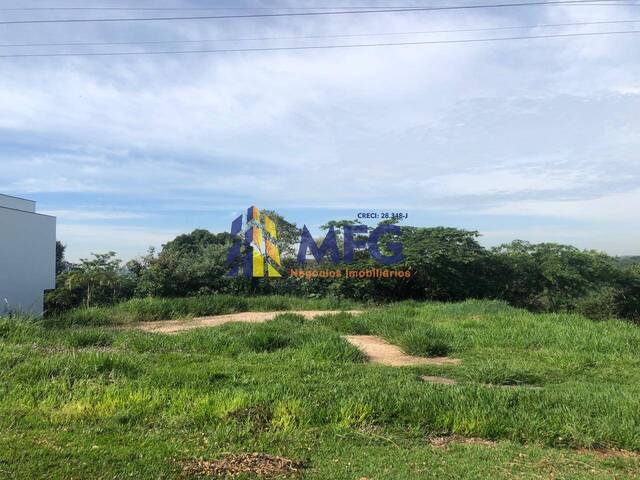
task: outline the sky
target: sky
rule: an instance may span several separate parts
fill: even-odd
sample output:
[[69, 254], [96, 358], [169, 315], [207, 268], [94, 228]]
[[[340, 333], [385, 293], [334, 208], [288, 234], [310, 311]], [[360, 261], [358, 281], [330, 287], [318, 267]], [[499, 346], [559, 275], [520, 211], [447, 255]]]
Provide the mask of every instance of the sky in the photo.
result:
[[[228, 232], [232, 220], [250, 205], [277, 210], [288, 219], [316, 231], [329, 219], [352, 219], [360, 212], [402, 212], [410, 215], [404, 224], [428, 227], [444, 225], [480, 231], [482, 244], [489, 246], [517, 239], [560, 242], [617, 255], [640, 255], [640, 34], [571, 37], [489, 42], [335, 49], [183, 54], [175, 55], [2, 58], [5, 54], [250, 48], [463, 39], [640, 29], [640, 2], [633, 0], [620, 5], [570, 5], [292, 17], [140, 22], [0, 24], [0, 44], [101, 42], [208, 41], [200, 43], [93, 46], [0, 47], [0, 193], [37, 200], [39, 212], [57, 216], [57, 237], [67, 245], [67, 257], [73, 262], [94, 252], [116, 251], [126, 261], [195, 228]], [[11, 7], [111, 6], [177, 8], [171, 11], [53, 10], [0, 11], [0, 20], [247, 14], [274, 10], [241, 10], [245, 8], [435, 5], [468, 5], [501, 2], [400, 0], [313, 2], [215, 2], [216, 8], [233, 6], [235, 10], [193, 10], [213, 2], [165, 1], [74, 2], [50, 1], [13, 3]], [[548, 27], [476, 32], [405, 33], [636, 19], [638, 23]], [[264, 37], [355, 35], [405, 32], [401, 35], [326, 38], [268, 39]]]

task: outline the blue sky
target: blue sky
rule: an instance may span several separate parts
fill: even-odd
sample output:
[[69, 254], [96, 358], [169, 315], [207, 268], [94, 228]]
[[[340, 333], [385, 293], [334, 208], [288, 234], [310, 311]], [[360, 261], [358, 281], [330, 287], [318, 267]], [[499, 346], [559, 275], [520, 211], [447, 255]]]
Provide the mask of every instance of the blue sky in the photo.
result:
[[[0, 193], [37, 199], [40, 211], [58, 216], [58, 238], [66, 243], [70, 260], [113, 249], [126, 260], [193, 228], [228, 231], [231, 220], [251, 204], [280, 211], [290, 220], [315, 228], [330, 219], [352, 218], [360, 211], [407, 211], [410, 225], [449, 225], [481, 231], [483, 244], [492, 245], [516, 239], [563, 242], [618, 254], [640, 254], [640, 186], [640, 35], [608, 36], [404, 47], [131, 57], [0, 58]], [[143, 23], [3, 25], [0, 43], [179, 40], [398, 32], [640, 19], [640, 5], [588, 6], [582, 5], [298, 18], [217, 20]], [[543, 28], [504, 32], [417, 34], [349, 39], [270, 40], [195, 44], [196, 48], [258, 47], [380, 41], [403, 41], [636, 29], [639, 24]], [[184, 12], [3, 12], [3, 19], [177, 14]], [[218, 2], [216, 6], [315, 6], [319, 2]], [[159, 47], [75, 47], [84, 51], [144, 51]], [[22, 3], [26, 6], [103, 5], [63, 1]], [[1, 52], [33, 52], [35, 48], [0, 47]], [[195, 7], [197, 2], [167, 2], [162, 6]], [[157, 2], [123, 2], [117, 5], [157, 6]], [[396, 1], [369, 1], [367, 5], [401, 5]], [[38, 51], [61, 52], [69, 47], [47, 47]], [[365, 3], [338, 1], [336, 5], [356, 5]], [[180, 44], [161, 47], [180, 50]]]

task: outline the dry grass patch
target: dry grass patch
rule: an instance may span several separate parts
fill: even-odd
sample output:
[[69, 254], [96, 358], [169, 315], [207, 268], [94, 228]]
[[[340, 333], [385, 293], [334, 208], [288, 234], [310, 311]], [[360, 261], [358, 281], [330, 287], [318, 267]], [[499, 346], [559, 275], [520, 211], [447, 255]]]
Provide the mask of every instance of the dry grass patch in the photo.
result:
[[575, 449], [576, 453], [590, 455], [602, 458], [635, 458], [640, 459], [640, 452], [618, 449], [601, 448], [593, 449], [588, 449], [585, 448], [581, 449]]
[[243, 454], [230, 454], [219, 460], [208, 461], [204, 460], [200, 460], [189, 462], [183, 465], [183, 475], [186, 477], [195, 477], [224, 478], [233, 477], [250, 474], [263, 478], [279, 478], [288, 477], [299, 473], [304, 467], [304, 463], [282, 457], [269, 455], [262, 453], [245, 453]]
[[445, 436], [438, 436], [430, 437], [426, 440], [431, 446], [443, 449], [447, 449], [450, 444], [480, 445], [485, 446], [495, 446], [496, 442], [492, 440], [475, 437], [465, 437], [458, 435], [449, 435]]

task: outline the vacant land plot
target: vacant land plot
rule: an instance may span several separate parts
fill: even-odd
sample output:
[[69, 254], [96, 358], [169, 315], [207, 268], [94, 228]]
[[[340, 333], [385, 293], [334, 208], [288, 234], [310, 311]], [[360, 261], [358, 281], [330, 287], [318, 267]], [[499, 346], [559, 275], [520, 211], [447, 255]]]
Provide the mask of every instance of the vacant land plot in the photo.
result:
[[[640, 328], [620, 321], [593, 322], [576, 315], [535, 315], [495, 302], [472, 301], [458, 304], [403, 303], [382, 308], [369, 308], [359, 315], [322, 315], [310, 320], [290, 312], [265, 323], [232, 323], [166, 335], [122, 328], [77, 326], [91, 314], [75, 313], [75, 328], [66, 321], [41, 323], [8, 319], [0, 320], [0, 478], [197, 478], [239, 474], [241, 479], [281, 475], [304, 479], [524, 478], [636, 478], [640, 477]], [[416, 357], [448, 357], [461, 360], [459, 364], [390, 366], [369, 362], [363, 352], [343, 338], [354, 335], [376, 336]], [[457, 385], [426, 382], [422, 375], [457, 380]], [[532, 386], [544, 388], [490, 388], [486, 386]], [[109, 310], [104, 308], [100, 322], [109, 323]], [[302, 304], [301, 309], [323, 309]]]

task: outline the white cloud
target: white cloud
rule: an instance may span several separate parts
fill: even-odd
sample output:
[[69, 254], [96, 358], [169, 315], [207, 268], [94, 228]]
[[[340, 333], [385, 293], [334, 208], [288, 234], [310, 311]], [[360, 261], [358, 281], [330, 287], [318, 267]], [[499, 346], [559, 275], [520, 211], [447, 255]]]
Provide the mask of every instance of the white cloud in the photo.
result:
[[488, 214], [532, 216], [594, 221], [621, 224], [625, 223], [631, 226], [637, 226], [638, 220], [637, 212], [640, 211], [640, 190], [635, 190], [630, 192], [614, 193], [593, 198], [580, 200], [562, 200], [511, 201], [501, 205], [484, 209], [483, 212]]
[[129, 211], [109, 211], [81, 210], [76, 209], [74, 210], [45, 210], [40, 212], [40, 213], [57, 217], [61, 221], [76, 221], [99, 220], [127, 220], [148, 218], [150, 214], [142, 213], [137, 213]]
[[489, 170], [484, 172], [451, 174], [434, 177], [425, 182], [430, 191], [437, 195], [447, 197], [465, 195], [511, 194], [525, 192], [539, 192], [568, 189], [575, 187], [577, 183], [575, 178], [568, 171], [563, 174], [551, 174], [545, 171], [528, 173], [519, 171], [499, 170]]
[[90, 224], [70, 224], [60, 223], [57, 228], [57, 235], [67, 245], [66, 258], [71, 261], [76, 262], [82, 257], [88, 257], [90, 253], [103, 253], [107, 251], [116, 251], [120, 259], [127, 260], [142, 255], [147, 251], [148, 247], [158, 247], [174, 238], [179, 234], [184, 233], [175, 230], [114, 225], [110, 226], [98, 226]]

